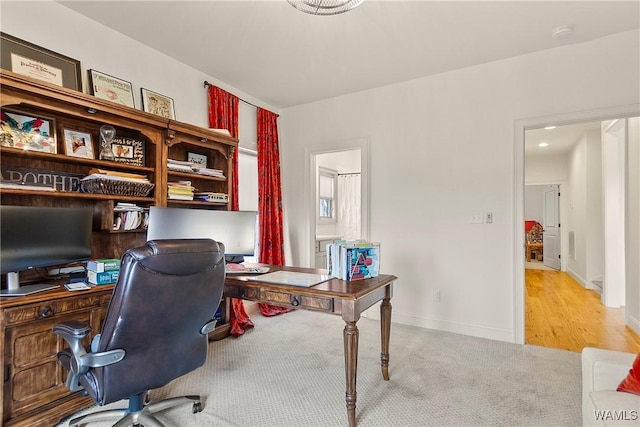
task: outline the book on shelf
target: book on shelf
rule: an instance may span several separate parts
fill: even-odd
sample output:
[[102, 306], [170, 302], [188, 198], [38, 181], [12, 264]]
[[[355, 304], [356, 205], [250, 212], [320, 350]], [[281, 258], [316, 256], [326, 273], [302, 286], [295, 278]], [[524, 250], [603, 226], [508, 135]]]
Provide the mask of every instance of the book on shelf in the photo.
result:
[[226, 203], [229, 201], [229, 197], [227, 193], [204, 192], [197, 192], [193, 194], [195, 199], [207, 202], [217, 202]]
[[168, 195], [168, 199], [175, 200], [193, 200], [193, 195], [181, 194], [173, 194], [169, 193]]

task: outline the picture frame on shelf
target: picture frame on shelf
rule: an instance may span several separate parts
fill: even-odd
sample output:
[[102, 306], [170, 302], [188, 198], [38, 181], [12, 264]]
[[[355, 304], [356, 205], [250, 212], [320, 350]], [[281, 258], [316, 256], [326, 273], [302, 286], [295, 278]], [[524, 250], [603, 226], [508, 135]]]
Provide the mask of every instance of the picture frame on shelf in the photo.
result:
[[206, 155], [203, 155], [191, 152], [187, 152], [187, 161], [191, 162], [195, 165], [206, 168], [208, 159]]
[[9, 71], [49, 83], [82, 92], [82, 81], [80, 61], [7, 34], [0, 31], [0, 67]]
[[64, 147], [65, 155], [75, 157], [89, 159], [95, 159], [91, 134], [67, 129], [63, 129], [64, 139]]
[[101, 72], [94, 69], [88, 70], [89, 82], [92, 95], [102, 99], [114, 102], [123, 105], [135, 108], [132, 84], [127, 81]]
[[53, 154], [57, 154], [57, 146], [55, 130], [55, 123], [53, 118], [34, 116], [28, 113], [18, 110], [2, 109], [0, 112], [0, 146], [8, 147]]
[[145, 166], [145, 145], [144, 141], [137, 139], [125, 137], [115, 137], [111, 143], [111, 147], [114, 154], [114, 161], [131, 165], [140, 166]]
[[144, 88], [141, 88], [143, 111], [161, 116], [166, 118], [175, 120], [175, 108], [173, 99], [164, 95], [154, 92]]

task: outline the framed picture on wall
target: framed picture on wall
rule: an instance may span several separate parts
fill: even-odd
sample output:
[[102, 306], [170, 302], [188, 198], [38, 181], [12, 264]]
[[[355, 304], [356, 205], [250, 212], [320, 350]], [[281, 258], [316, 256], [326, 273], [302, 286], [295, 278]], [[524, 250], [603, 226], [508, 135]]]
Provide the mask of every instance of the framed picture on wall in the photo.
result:
[[141, 87], [143, 109], [144, 111], [170, 119], [175, 119], [174, 100], [171, 98]]
[[4, 33], [0, 33], [0, 67], [7, 70], [39, 80], [79, 91], [82, 91], [81, 65], [79, 61]]
[[91, 94], [99, 98], [114, 102], [134, 108], [134, 101], [132, 85], [130, 82], [126, 81], [92, 69], [88, 71]]

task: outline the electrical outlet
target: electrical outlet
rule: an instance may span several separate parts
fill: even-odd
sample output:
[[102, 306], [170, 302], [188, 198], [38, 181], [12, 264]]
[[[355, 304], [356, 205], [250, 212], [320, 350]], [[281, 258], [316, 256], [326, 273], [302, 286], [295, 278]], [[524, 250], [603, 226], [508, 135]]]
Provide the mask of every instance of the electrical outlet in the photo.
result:
[[440, 290], [437, 290], [433, 292], [433, 301], [436, 302], [440, 302], [441, 298]]
[[485, 222], [488, 223], [493, 223], [493, 213], [491, 212], [486, 212], [485, 218]]

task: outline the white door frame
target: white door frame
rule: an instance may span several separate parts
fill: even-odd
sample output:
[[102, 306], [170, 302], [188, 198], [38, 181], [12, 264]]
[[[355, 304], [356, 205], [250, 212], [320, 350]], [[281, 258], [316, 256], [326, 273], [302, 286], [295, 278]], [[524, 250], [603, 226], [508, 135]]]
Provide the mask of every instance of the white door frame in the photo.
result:
[[633, 117], [640, 115], [640, 104], [629, 105], [586, 111], [522, 119], [516, 120], [514, 124], [514, 184], [513, 191], [514, 197], [513, 240], [514, 292], [514, 315], [513, 342], [523, 344], [525, 339], [525, 318], [524, 243], [524, 234], [521, 227], [524, 222], [524, 139], [526, 130], [539, 128], [549, 125], [560, 126], [584, 122]]
[[352, 139], [323, 144], [321, 147], [305, 149], [305, 179], [307, 182], [307, 210], [306, 214], [307, 232], [306, 256], [308, 267], [314, 267], [315, 255], [316, 221], [316, 202], [315, 198], [316, 190], [316, 155], [323, 154], [360, 149], [361, 157], [360, 161], [361, 165], [361, 230], [362, 238], [369, 239], [370, 233], [370, 223], [369, 219], [370, 205], [370, 141], [368, 137], [361, 137]]

